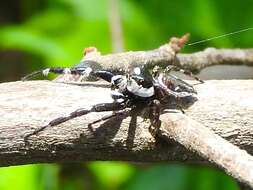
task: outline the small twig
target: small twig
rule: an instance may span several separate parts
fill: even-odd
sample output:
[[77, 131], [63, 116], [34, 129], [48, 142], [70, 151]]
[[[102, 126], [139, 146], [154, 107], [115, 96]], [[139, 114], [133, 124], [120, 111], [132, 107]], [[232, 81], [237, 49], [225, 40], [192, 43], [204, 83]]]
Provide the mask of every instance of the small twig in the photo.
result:
[[190, 54], [178, 54], [178, 61], [181, 66], [185, 68], [187, 68], [194, 71], [199, 71], [204, 68], [215, 65], [246, 65], [253, 66], [253, 49], [224, 49], [208, 48], [203, 51], [198, 52]]

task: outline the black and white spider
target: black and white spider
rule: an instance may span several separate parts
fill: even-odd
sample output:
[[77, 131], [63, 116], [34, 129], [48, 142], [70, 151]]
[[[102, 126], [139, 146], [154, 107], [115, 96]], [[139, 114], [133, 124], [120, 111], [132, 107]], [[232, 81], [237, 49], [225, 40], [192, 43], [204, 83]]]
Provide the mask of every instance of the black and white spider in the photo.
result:
[[89, 124], [89, 126], [98, 122], [122, 115], [128, 116], [133, 112], [137, 110], [143, 110], [143, 108], [148, 108], [148, 118], [151, 120], [150, 131], [154, 136], [161, 123], [160, 122], [159, 117], [162, 110], [167, 109], [179, 109], [181, 110], [186, 109], [192, 105], [197, 101], [196, 93], [195, 89], [191, 85], [169, 73], [163, 72], [157, 67], [154, 68], [152, 74], [143, 74], [141, 69], [137, 67], [133, 69], [133, 73], [123, 74], [117, 74], [107, 71], [94, 69], [94, 66], [98, 63], [91, 61], [86, 61], [72, 68], [63, 68], [59, 67], [55, 68], [49, 68], [34, 72], [24, 77], [22, 80], [27, 80], [39, 74], [47, 75], [51, 72], [52, 73], [61, 74], [65, 73], [84, 76], [91, 76], [103, 79], [111, 84], [111, 96], [115, 102], [108, 103], [97, 104], [90, 107], [77, 110], [64, 117], [60, 117], [53, 120], [46, 125], [39, 128], [25, 136], [25, 139], [42, 131], [48, 127], [58, 125], [74, 118], [82, 116], [92, 112], [99, 112], [114, 111], [113, 113]]

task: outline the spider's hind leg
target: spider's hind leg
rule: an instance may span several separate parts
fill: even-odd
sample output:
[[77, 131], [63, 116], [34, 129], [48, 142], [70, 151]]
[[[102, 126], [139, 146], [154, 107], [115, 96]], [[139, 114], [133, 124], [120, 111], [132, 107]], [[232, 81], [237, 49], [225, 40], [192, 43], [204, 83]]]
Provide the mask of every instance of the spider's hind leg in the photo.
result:
[[125, 109], [124, 110], [118, 111], [111, 114], [105, 116], [92, 122], [88, 124], [89, 129], [92, 130], [92, 125], [102, 121], [105, 121], [109, 119], [121, 116], [126, 116], [130, 115], [131, 110]]
[[62, 117], [57, 118], [53, 120], [46, 125], [41, 127], [30, 133], [25, 135], [24, 138], [25, 141], [28, 141], [27, 140], [30, 136], [35, 135], [42, 131], [48, 127], [50, 127], [58, 125], [67, 121], [87, 114], [93, 112], [113, 111], [121, 110], [125, 108], [125, 105], [121, 103], [115, 102], [111, 103], [105, 103], [97, 104], [88, 109], [79, 109], [75, 111], [70, 113], [68, 116]]
[[151, 124], [149, 127], [149, 131], [153, 137], [156, 137], [158, 131], [161, 125], [160, 117], [161, 109], [161, 105], [159, 100], [153, 100], [150, 105], [150, 110], [149, 117]]

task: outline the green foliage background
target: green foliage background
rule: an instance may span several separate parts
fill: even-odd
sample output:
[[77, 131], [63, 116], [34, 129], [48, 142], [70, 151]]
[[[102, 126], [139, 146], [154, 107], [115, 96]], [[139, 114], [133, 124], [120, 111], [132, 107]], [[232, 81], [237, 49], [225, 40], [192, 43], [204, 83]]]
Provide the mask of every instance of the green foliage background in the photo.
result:
[[[78, 62], [82, 56], [82, 48], [95, 45], [102, 53], [110, 53], [112, 49], [109, 23], [108, 18], [108, 0], [16, 0], [12, 2], [2, 2], [0, 18], [1, 23], [0, 32], [0, 60], [1, 66], [0, 77], [1, 81], [17, 80], [22, 76], [36, 69], [53, 66], [70, 66]], [[229, 177], [219, 171], [205, 167], [165, 164], [139, 166], [127, 163], [111, 162], [91, 162], [82, 164], [50, 165], [30, 165], [4, 168], [0, 169], [0, 190], [23, 189], [29, 190], [42, 189], [56, 190], [61, 189], [71, 190], [82, 189], [97, 189], [114, 190], [118, 189], [135, 190], [143, 189], [174, 190], [238, 190], [236, 183]], [[172, 36], [179, 36], [187, 32], [191, 33], [191, 41], [196, 41], [253, 26], [253, 0], [179, 0], [175, 1], [163, 0], [118, 0], [120, 5], [120, 13], [122, 25], [124, 45], [125, 50], [142, 50], [155, 48], [164, 43]], [[222, 47], [252, 47], [253, 41], [252, 32], [246, 32], [236, 36], [224, 38], [185, 48], [184, 51], [189, 52], [199, 50], [209, 46]]]

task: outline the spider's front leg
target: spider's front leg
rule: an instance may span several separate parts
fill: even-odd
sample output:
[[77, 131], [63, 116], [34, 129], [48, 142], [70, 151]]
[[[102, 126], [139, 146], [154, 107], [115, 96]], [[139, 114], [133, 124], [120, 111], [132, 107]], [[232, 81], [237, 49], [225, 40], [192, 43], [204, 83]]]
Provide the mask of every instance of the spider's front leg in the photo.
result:
[[67, 74], [85, 76], [92, 76], [96, 77], [101, 78], [109, 82], [111, 82], [111, 78], [115, 75], [114, 74], [108, 71], [104, 71], [99, 69], [99, 63], [98, 63], [94, 61], [84, 61], [86, 62], [82, 62], [78, 65], [74, 67], [69, 68], [65, 67], [52, 67], [36, 71], [32, 72], [32, 73], [27, 75], [20, 80], [24, 81], [29, 80], [39, 75], [47, 76], [49, 73], [60, 74]]
[[73, 67], [74, 68], [57, 67], [50, 67], [52, 68], [48, 68], [40, 70], [33, 72], [32, 73], [27, 75], [20, 80], [25, 81], [26, 81], [31, 79], [39, 75], [47, 76], [49, 73], [60, 74], [64, 74], [81, 75], [90, 75], [88, 74], [92, 71], [88, 68], [82, 67], [77, 68]]
[[172, 71], [175, 71], [183, 73], [183, 74], [188, 76], [200, 82], [200, 83], [204, 83], [204, 81], [199, 78], [192, 73], [191, 71], [183, 69], [177, 66], [173, 65], [169, 65], [168, 67], [167, 65], [165, 72], [169, 72], [168, 73]]
[[116, 111], [121, 110], [126, 108], [126, 105], [123, 103], [114, 102], [112, 103], [105, 103], [97, 104], [88, 109], [82, 108], [70, 113], [68, 116], [62, 117], [57, 118], [53, 120], [46, 125], [41, 127], [30, 133], [25, 135], [24, 138], [25, 141], [28, 141], [27, 140], [30, 136], [35, 135], [44, 130], [45, 128], [54, 126], [58, 125], [67, 121], [87, 114], [93, 112], [97, 112], [112, 111]]

